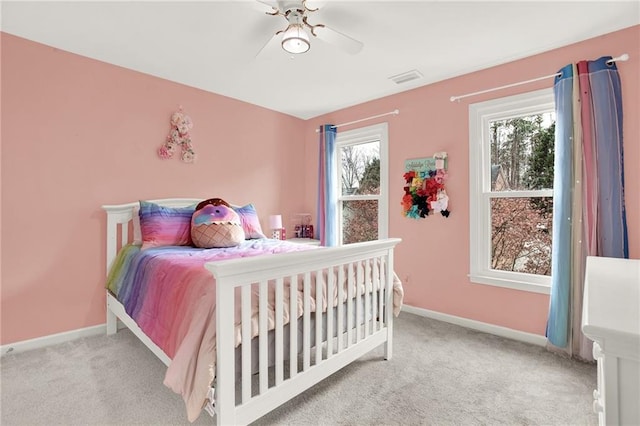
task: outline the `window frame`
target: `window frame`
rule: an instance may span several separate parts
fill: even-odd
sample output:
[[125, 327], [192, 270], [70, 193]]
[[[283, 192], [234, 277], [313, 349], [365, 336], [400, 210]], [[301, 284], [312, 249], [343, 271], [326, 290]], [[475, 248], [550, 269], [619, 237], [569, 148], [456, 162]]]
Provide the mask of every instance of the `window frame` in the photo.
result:
[[[336, 175], [334, 181], [336, 185], [337, 202], [336, 215], [335, 219], [337, 224], [337, 245], [343, 245], [343, 234], [342, 207], [344, 201], [369, 200], [377, 200], [378, 204], [378, 239], [388, 238], [389, 207], [388, 206], [389, 171], [388, 152], [388, 123], [385, 122], [342, 132], [337, 132], [335, 141], [334, 162]], [[379, 142], [380, 168], [380, 193], [367, 195], [342, 195], [342, 187], [341, 148], [351, 145], [356, 145], [370, 142]]]
[[555, 111], [554, 93], [552, 88], [539, 90], [477, 103], [469, 104], [469, 114], [470, 218], [470, 271], [469, 278], [472, 283], [495, 286], [537, 293], [550, 294], [551, 277], [526, 273], [491, 269], [491, 225], [490, 202], [492, 198], [507, 198], [539, 196], [553, 197], [553, 190], [511, 191], [491, 191], [491, 155], [490, 122], [546, 112]]

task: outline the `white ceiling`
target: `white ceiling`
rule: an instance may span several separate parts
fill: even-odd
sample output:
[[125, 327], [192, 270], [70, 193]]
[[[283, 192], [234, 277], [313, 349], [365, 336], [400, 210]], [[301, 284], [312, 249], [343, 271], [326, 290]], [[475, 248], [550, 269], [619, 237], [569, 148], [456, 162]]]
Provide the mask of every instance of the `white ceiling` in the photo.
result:
[[[182, 2], [177, 1], [107, 2], [85, 1], [60, 2], [2, 1], [2, 31], [78, 54], [244, 101], [305, 119], [395, 93], [528, 56], [640, 23], [640, 5], [639, 1], [437, 1], [325, 1], [321, 9], [308, 17], [311, 24], [321, 23], [363, 42], [365, 47], [359, 54], [351, 55], [322, 40], [312, 38], [310, 52], [292, 57], [277, 47], [256, 57], [257, 53], [276, 31], [286, 27], [285, 18], [265, 15], [265, 6], [253, 0]], [[424, 74], [422, 79], [398, 85], [388, 78], [415, 69]], [[614, 55], [626, 52], [609, 52]]]

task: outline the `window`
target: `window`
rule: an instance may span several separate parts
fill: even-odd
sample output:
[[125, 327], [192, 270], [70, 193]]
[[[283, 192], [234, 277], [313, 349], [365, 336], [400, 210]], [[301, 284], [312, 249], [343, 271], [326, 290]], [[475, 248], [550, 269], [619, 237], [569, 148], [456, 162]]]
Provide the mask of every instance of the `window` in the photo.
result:
[[337, 211], [338, 235], [338, 245], [388, 238], [388, 139], [387, 124], [383, 123], [359, 129], [337, 133], [335, 148], [338, 179], [336, 179], [338, 199]]
[[553, 189], [553, 175], [555, 119], [553, 89], [544, 90], [473, 104], [469, 106], [470, 133], [470, 278], [472, 282], [548, 294], [550, 290]]

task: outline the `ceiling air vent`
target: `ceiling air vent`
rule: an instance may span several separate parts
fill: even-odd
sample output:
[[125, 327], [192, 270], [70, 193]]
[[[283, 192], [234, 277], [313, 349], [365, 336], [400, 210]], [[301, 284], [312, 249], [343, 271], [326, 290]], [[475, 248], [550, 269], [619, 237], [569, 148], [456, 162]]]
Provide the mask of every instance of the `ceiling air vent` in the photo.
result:
[[389, 77], [389, 79], [393, 81], [397, 84], [400, 84], [417, 79], [422, 78], [423, 76], [419, 71], [415, 70], [412, 70], [407, 72]]

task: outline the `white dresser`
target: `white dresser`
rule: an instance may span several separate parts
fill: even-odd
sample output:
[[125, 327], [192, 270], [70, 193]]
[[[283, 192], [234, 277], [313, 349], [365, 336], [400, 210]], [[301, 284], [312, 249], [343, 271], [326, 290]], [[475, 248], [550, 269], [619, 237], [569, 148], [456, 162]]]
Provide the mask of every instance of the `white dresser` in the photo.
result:
[[599, 425], [640, 425], [640, 259], [620, 259], [601, 257], [587, 257], [582, 322], [582, 332], [593, 341], [593, 354], [597, 362], [597, 388], [594, 392], [594, 409], [599, 415]]

